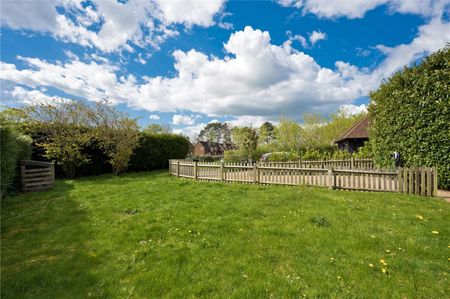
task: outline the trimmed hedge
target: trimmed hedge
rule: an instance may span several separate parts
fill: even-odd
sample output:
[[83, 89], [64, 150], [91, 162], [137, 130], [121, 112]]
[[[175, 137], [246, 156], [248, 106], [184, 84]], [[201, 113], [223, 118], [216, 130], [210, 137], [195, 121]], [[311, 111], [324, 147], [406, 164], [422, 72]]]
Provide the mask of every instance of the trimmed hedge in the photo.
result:
[[31, 138], [19, 134], [10, 127], [4, 124], [2, 124], [0, 128], [0, 142], [1, 154], [0, 158], [1, 176], [0, 196], [2, 199], [8, 189], [13, 188], [17, 189], [20, 187], [19, 176], [19, 160], [30, 159], [31, 155]]
[[450, 46], [427, 57], [420, 64], [402, 70], [383, 83], [378, 90], [370, 94], [371, 102], [369, 109], [371, 117], [371, 127], [369, 134], [375, 162], [383, 166], [393, 166], [392, 152], [396, 151], [401, 154], [401, 160], [404, 166], [421, 166], [428, 167], [437, 166], [439, 175], [439, 186], [450, 189]]
[[130, 161], [128, 171], [147, 171], [157, 169], [164, 169], [168, 168], [168, 163], [169, 159], [182, 159], [187, 156], [189, 149], [189, 143], [188, 139], [180, 135], [172, 134], [158, 134], [150, 135], [142, 133], [140, 138], [138, 147], [135, 149]]
[[[141, 132], [138, 146], [134, 151], [129, 163], [128, 171], [146, 171], [158, 169], [164, 169], [168, 168], [168, 159], [181, 159], [186, 157], [189, 149], [189, 141], [183, 136], [172, 134], [161, 134], [149, 135]], [[100, 148], [94, 139], [89, 145], [82, 149], [82, 152], [87, 154], [90, 162], [76, 167], [76, 177], [90, 176], [108, 173], [112, 173], [112, 168], [108, 161], [108, 157]], [[44, 149], [33, 142], [33, 152], [32, 157], [34, 160], [49, 161], [44, 156]], [[60, 178], [64, 177], [64, 173], [60, 165], [56, 165], [56, 176]], [[37, 138], [41, 135], [37, 133], [32, 134]]]

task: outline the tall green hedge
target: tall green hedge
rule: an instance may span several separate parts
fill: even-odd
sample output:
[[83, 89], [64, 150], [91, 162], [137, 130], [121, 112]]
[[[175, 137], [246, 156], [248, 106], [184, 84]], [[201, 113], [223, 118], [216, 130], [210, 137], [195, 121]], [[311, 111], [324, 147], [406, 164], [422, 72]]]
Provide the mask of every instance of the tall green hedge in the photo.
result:
[[370, 141], [373, 151], [374, 158], [377, 163], [386, 166], [392, 165], [393, 161], [391, 157], [394, 151], [398, 151], [401, 155], [404, 166], [437, 166], [440, 179], [439, 184], [446, 189], [450, 189], [450, 50], [448, 46], [444, 49], [436, 52], [425, 59], [419, 64], [402, 70], [383, 83], [378, 90], [370, 94], [371, 102], [369, 109], [371, 117]]
[[0, 156], [0, 178], [0, 196], [2, 199], [7, 190], [13, 187], [17, 189], [20, 187], [18, 183], [19, 169], [19, 161], [25, 159], [29, 159], [31, 155], [31, 138], [18, 133], [6, 124], [2, 123], [0, 127], [0, 147], [1, 151]]
[[130, 171], [146, 171], [156, 169], [163, 169], [168, 168], [168, 163], [169, 159], [181, 159], [187, 156], [189, 149], [189, 142], [187, 138], [176, 134], [159, 134], [149, 135], [142, 132], [140, 138], [138, 147], [135, 149], [130, 161], [129, 168]]
[[[138, 147], [134, 151], [129, 163], [128, 171], [145, 171], [157, 169], [163, 169], [168, 168], [168, 160], [173, 159], [186, 158], [189, 148], [189, 141], [183, 136], [172, 134], [161, 134], [149, 135], [141, 132]], [[100, 148], [96, 140], [92, 140], [92, 142], [80, 151], [88, 156], [89, 162], [76, 167], [76, 173], [77, 177], [97, 175], [107, 173], [112, 173], [112, 169], [107, 156]], [[45, 150], [33, 142], [33, 159], [45, 161], [47, 160], [44, 156]], [[56, 177], [64, 177], [64, 173], [59, 165], [56, 165]], [[34, 132], [33, 136], [37, 138], [41, 133]]]

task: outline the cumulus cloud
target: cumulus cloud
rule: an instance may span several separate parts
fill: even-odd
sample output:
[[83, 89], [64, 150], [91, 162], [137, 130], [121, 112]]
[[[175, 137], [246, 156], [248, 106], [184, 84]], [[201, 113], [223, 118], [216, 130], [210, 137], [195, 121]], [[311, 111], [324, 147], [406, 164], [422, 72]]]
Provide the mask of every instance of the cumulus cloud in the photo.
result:
[[340, 106], [339, 111], [343, 114], [349, 116], [367, 112], [367, 105], [363, 104], [359, 105], [348, 104]]
[[310, 13], [322, 18], [332, 18], [345, 17], [350, 19], [361, 18], [369, 11], [374, 9], [382, 5], [387, 5], [389, 11], [392, 13], [396, 12], [401, 13], [408, 13], [417, 14], [429, 17], [437, 15], [441, 13], [445, 6], [449, 4], [449, 0], [363, 0], [341, 1], [304, 0], [278, 0], [279, 4], [285, 7], [295, 7], [301, 9], [305, 13]]
[[[349, 104], [359, 97], [367, 96], [369, 91], [377, 88], [382, 80], [401, 68], [442, 47], [450, 40], [450, 26], [439, 18], [434, 18], [429, 23], [419, 27], [418, 34], [410, 44], [403, 44], [393, 47], [379, 46], [387, 57], [373, 70], [364, 69], [338, 60], [333, 69], [322, 67], [310, 56], [292, 48], [288, 42], [278, 45], [272, 43], [268, 32], [247, 27], [243, 30], [233, 33], [224, 45], [226, 56], [221, 59], [214, 56], [210, 56], [193, 49], [187, 52], [179, 50], [173, 51], [175, 75], [171, 77], [146, 77], [138, 78], [133, 75], [119, 76], [117, 67], [108, 63], [99, 61], [82, 62], [76, 58], [65, 63], [51, 62], [36, 58], [21, 58], [23, 67], [19, 68], [15, 65], [1, 62], [0, 78], [34, 89], [42, 87], [53, 87], [75, 97], [96, 101], [106, 98], [115, 103], [124, 103], [131, 107], [164, 112], [190, 111], [211, 116], [232, 115], [242, 121], [248, 117], [255, 125], [257, 120], [268, 119], [277, 119], [281, 115], [298, 119], [306, 112], [328, 113], [334, 111], [342, 105]], [[195, 123], [180, 117], [172, 120], [178, 123]]]
[[161, 117], [155, 114], [153, 114], [149, 116], [149, 119], [154, 120], [159, 120], [160, 118]]
[[174, 114], [172, 118], [172, 124], [177, 125], [193, 125], [198, 117], [199, 116], [194, 115], [190, 115]]
[[178, 129], [173, 129], [172, 132], [176, 134], [180, 134], [189, 137], [190, 141], [194, 143], [198, 136], [198, 135], [200, 132], [206, 125], [205, 123], [198, 123], [200, 124], [186, 126], [182, 128]]
[[56, 96], [50, 96], [44, 93], [47, 90], [43, 88], [42, 91], [38, 90], [29, 90], [19, 86], [15, 86], [13, 90], [8, 93], [22, 104], [45, 103], [58, 103], [70, 101], [72, 100], [67, 98]]
[[[91, 4], [78, 0], [57, 0], [39, 1], [17, 0], [2, 2], [2, 25], [14, 29], [19, 29], [50, 33], [56, 38], [67, 42], [76, 43], [84, 46], [97, 48], [105, 52], [111, 52], [119, 50], [133, 51], [132, 45], [144, 48], [150, 46], [157, 49], [166, 39], [179, 35], [174, 25], [182, 24], [188, 27], [197, 26], [207, 27], [215, 24], [214, 17], [222, 11], [224, 0], [213, 0], [205, 2], [200, 0], [171, 1], [167, 0], [130, 0], [125, 2], [93, 0]], [[93, 25], [100, 28], [97, 30], [91, 29]]]
[[326, 33], [324, 33], [320, 31], [314, 31], [310, 34], [309, 39], [309, 40], [312, 46], [314, 46], [317, 42], [321, 40], [325, 40], [327, 37]]

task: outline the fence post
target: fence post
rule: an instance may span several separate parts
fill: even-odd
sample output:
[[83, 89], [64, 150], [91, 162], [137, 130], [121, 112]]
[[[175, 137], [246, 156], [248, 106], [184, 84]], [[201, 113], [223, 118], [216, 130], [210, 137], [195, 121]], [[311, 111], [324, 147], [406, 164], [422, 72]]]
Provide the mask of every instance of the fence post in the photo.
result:
[[353, 171], [354, 167], [354, 159], [355, 158], [351, 157], [351, 162], [350, 169], [352, 169]]
[[52, 162], [51, 168], [52, 182], [54, 185], [55, 181], [55, 162]]
[[25, 165], [21, 165], [21, 190], [24, 191], [25, 187], [25, 179], [26, 167]]
[[334, 174], [333, 169], [332, 167], [328, 169], [328, 185], [329, 189], [334, 189], [335, 187], [335, 172]]
[[197, 180], [198, 176], [197, 165], [198, 162], [196, 161], [194, 161], [194, 180]]
[[181, 162], [177, 161], [177, 177], [181, 176], [180, 175], [180, 163]]
[[220, 163], [220, 182], [223, 182], [224, 180], [224, 163], [222, 160]]
[[432, 170], [431, 168], [427, 168], [426, 170], [427, 174], [427, 196], [432, 196], [433, 186], [433, 184], [431, 176]]
[[401, 167], [400, 166], [397, 170], [397, 174], [398, 182], [397, 191], [400, 193], [404, 192], [403, 191], [403, 171]]
[[437, 196], [438, 188], [438, 174], [437, 167], [433, 167], [433, 192], [432, 196]]
[[257, 164], [259, 163], [256, 162], [253, 167], [254, 173], [254, 183], [258, 183], [259, 181], [259, 169]]

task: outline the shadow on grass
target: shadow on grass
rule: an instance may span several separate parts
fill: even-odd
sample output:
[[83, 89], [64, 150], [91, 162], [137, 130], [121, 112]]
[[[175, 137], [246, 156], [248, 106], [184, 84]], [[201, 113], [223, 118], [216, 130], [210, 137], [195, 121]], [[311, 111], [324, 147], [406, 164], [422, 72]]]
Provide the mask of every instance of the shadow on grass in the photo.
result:
[[95, 268], [102, 262], [92, 253], [89, 243], [93, 236], [88, 217], [81, 204], [72, 198], [71, 192], [74, 187], [68, 182], [58, 180], [55, 187], [51, 190], [9, 197], [2, 201], [1, 206], [1, 298], [55, 298], [68, 297], [72, 298], [97, 297], [108, 297], [108, 293], [101, 278], [95, 272]]

